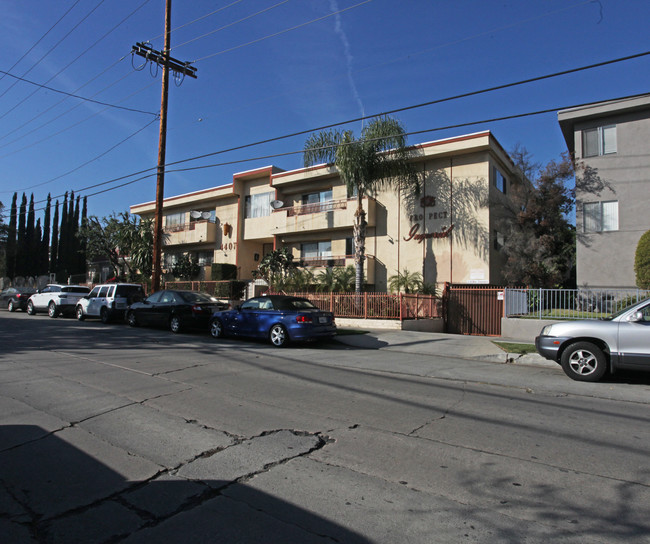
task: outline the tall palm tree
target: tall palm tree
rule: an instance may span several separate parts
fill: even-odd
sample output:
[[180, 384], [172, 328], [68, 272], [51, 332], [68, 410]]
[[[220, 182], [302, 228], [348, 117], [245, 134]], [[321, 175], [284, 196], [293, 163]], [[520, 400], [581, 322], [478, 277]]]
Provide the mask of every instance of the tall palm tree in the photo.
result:
[[357, 140], [351, 131], [321, 131], [310, 136], [305, 143], [303, 155], [305, 167], [325, 162], [336, 166], [342, 179], [347, 186], [349, 195], [356, 195], [357, 205], [353, 230], [356, 275], [355, 280], [355, 291], [360, 294], [363, 281], [363, 264], [365, 260], [366, 213], [363, 207], [363, 198], [375, 194], [377, 190], [389, 186], [411, 193], [418, 194], [420, 190], [420, 181], [409, 160], [410, 152], [406, 145], [406, 133], [400, 122], [385, 115], [375, 119], [363, 128], [360, 136]]

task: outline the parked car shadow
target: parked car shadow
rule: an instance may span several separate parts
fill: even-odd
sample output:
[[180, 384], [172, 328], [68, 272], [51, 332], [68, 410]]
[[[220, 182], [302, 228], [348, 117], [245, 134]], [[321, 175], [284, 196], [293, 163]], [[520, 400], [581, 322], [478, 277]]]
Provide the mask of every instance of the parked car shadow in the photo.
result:
[[[0, 459], [3, 487], [0, 497], [0, 524], [3, 544], [34, 542], [232, 542], [251, 543], [326, 542], [367, 543], [367, 539], [353, 531], [307, 510], [234, 480], [207, 479], [195, 480], [172, 476], [171, 472], [141, 458], [131, 457], [125, 452], [121, 461], [103, 451], [113, 464], [126, 473], [133, 472], [125, 463], [136, 465], [141, 473], [153, 471], [152, 477], [139, 481], [130, 481], [113, 469], [46, 429], [33, 425], [0, 425]], [[90, 451], [82, 431], [77, 429], [75, 439]]]

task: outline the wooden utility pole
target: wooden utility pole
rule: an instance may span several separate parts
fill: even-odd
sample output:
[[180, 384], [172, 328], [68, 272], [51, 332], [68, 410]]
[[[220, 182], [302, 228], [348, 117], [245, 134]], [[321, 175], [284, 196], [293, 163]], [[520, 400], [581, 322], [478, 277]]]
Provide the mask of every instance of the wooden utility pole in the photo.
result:
[[156, 193], [156, 201], [154, 223], [152, 292], [160, 290], [161, 268], [161, 259], [163, 235], [163, 211], [166, 144], [168, 97], [169, 85], [169, 65], [167, 61], [170, 52], [171, 32], [171, 0], [166, 0], [165, 21], [165, 31], [163, 55], [163, 64], [160, 121]]
[[161, 273], [162, 269], [161, 262], [163, 239], [163, 211], [166, 144], [168, 98], [169, 86], [169, 75], [170, 69], [176, 73], [196, 78], [196, 69], [187, 64], [170, 57], [171, 41], [171, 0], [166, 0], [164, 47], [162, 53], [154, 50], [146, 44], [138, 43], [132, 49], [133, 53], [143, 57], [148, 61], [155, 62], [163, 67], [162, 82], [158, 157], [153, 246], [152, 273], [152, 291], [158, 291], [160, 287]]

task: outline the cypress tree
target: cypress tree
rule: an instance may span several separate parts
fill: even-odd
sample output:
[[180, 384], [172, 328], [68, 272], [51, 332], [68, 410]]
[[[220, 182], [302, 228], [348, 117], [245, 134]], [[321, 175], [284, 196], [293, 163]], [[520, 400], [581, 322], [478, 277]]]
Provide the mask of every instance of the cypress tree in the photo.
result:
[[25, 262], [25, 275], [33, 276], [37, 275], [38, 263], [38, 253], [37, 246], [35, 244], [35, 222], [34, 201], [34, 197], [32, 192], [29, 203], [27, 217], [25, 235], [25, 246], [24, 251], [26, 255]]
[[79, 256], [80, 246], [79, 229], [80, 207], [80, 196], [76, 196], [72, 226], [72, 232], [71, 243], [73, 250], [71, 257], [71, 269], [74, 270], [73, 274], [80, 274], [83, 270], [80, 265]]
[[32, 245], [34, 249], [34, 257], [31, 261], [31, 270], [30, 275], [39, 276], [45, 273], [43, 267], [41, 246], [42, 238], [42, 230], [40, 217], [38, 218], [33, 233], [33, 241]]
[[52, 226], [51, 254], [50, 255], [50, 265], [49, 272], [52, 274], [56, 274], [58, 267], [58, 244], [59, 240], [58, 236], [59, 232], [59, 201], [57, 200], [55, 204], [55, 209]]
[[13, 195], [10, 213], [10, 219], [7, 234], [6, 258], [7, 260], [6, 273], [9, 278], [13, 279], [15, 275], [16, 259], [17, 211], [17, 193], [14, 193]]
[[69, 268], [67, 258], [69, 245], [68, 242], [68, 230], [69, 225], [68, 220], [68, 194], [66, 190], [62, 206], [60, 227], [59, 231], [58, 256], [58, 263], [57, 274], [61, 274], [62, 277], [67, 275], [67, 272]]
[[17, 236], [16, 261], [16, 265], [15, 272], [16, 276], [26, 276], [26, 254], [25, 250], [26, 246], [25, 244], [26, 224], [26, 214], [27, 202], [26, 195], [23, 193], [19, 210]]
[[85, 228], [87, 225], [87, 197], [84, 195], [81, 216], [81, 225], [83, 235], [79, 238], [79, 269], [80, 273], [86, 273], [86, 263], [87, 241], [85, 234]]
[[49, 271], [49, 251], [50, 235], [51, 213], [51, 195], [48, 194], [43, 223], [43, 235], [40, 244], [40, 258], [42, 274], [47, 274]]

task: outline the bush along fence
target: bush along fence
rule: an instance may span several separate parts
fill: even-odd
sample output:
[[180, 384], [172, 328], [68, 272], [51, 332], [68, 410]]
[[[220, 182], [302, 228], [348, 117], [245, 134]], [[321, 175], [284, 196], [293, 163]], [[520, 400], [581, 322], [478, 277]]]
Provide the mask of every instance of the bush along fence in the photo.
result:
[[172, 289], [198, 291], [207, 293], [217, 298], [232, 300], [241, 300], [244, 295], [244, 291], [248, 282], [233, 280], [224, 280], [220, 281], [175, 281], [165, 282], [165, 289]]
[[504, 288], [504, 316], [509, 317], [517, 317], [537, 319], [598, 319], [615, 313], [650, 296], [650, 291], [641, 289], [612, 289], [604, 290], [582, 289], [543, 289], [521, 288]]
[[309, 292], [305, 293], [280, 293], [306, 298], [320, 309], [334, 313], [335, 317], [346, 318], [381, 319], [425, 319], [442, 317], [442, 303], [440, 298], [434, 296], [426, 295], [396, 293], [330, 293]]

